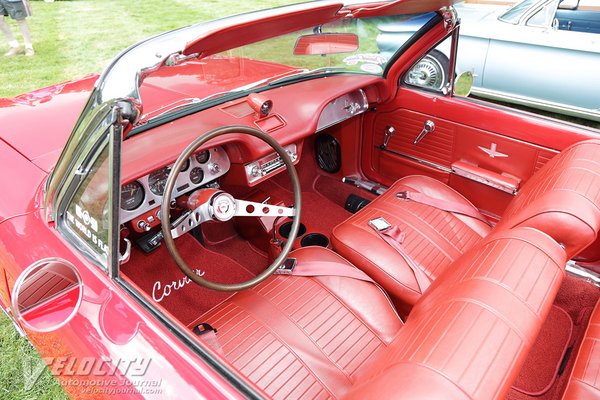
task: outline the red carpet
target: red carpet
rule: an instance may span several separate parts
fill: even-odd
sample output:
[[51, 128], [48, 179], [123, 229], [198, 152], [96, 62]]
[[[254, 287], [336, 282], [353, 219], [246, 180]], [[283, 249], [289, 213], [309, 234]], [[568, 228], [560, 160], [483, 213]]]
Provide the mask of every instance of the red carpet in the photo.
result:
[[[146, 254], [134, 247], [132, 251], [131, 259], [136, 263], [127, 263], [121, 266], [121, 272], [134, 282], [151, 297], [170, 312], [186, 326], [214, 306], [229, 297], [231, 293], [219, 292], [206, 289], [190, 281], [179, 269], [172, 259], [164, 244], [152, 253]], [[255, 276], [239, 264], [228, 257], [205, 249], [193, 238], [188, 234], [175, 240], [179, 251], [190, 267], [206, 272], [204, 278], [223, 283], [237, 283]]]
[[[514, 389], [511, 389], [506, 398], [509, 400], [560, 400], [566, 387], [567, 382], [574, 365], [575, 359], [583, 338], [593, 307], [600, 296], [600, 290], [593, 285], [580, 279], [567, 275], [564, 280], [558, 293], [554, 305], [567, 312], [572, 322], [573, 329], [569, 345], [573, 349], [562, 374], [558, 375], [549, 389], [544, 393], [537, 396], [531, 396]], [[523, 378], [518, 376], [517, 381], [523, 382]], [[539, 345], [534, 344], [534, 349]], [[533, 386], [528, 383], [527, 386]]]
[[555, 380], [561, 362], [564, 356], [566, 350], [570, 343], [573, 324], [568, 314], [559, 307], [553, 306], [527, 359], [513, 387], [513, 389], [531, 396], [538, 396], [548, 391]]

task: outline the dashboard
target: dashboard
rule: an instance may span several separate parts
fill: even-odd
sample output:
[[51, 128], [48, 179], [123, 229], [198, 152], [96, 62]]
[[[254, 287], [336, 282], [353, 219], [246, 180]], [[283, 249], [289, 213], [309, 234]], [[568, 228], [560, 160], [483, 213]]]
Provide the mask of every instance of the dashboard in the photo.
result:
[[[272, 105], [272, 110], [267, 116], [252, 108], [250, 96], [225, 103], [157, 127], [143, 134], [131, 137], [123, 146], [122, 155], [123, 162], [122, 177], [126, 183], [122, 185], [120, 219], [121, 224], [129, 223], [138, 234], [146, 232], [160, 224], [160, 209], [167, 180], [175, 160], [187, 144], [196, 139], [200, 133], [219, 127], [231, 125], [254, 126], [273, 137], [282, 145], [295, 165], [299, 162], [304, 139], [367, 111], [371, 105], [381, 103], [387, 95], [383, 79], [371, 76], [339, 76], [311, 80], [261, 93]], [[224, 183], [236, 186], [254, 186], [273, 176], [285, 168], [281, 160], [265, 142], [248, 135], [234, 133], [210, 140], [210, 149], [195, 153], [183, 167], [178, 177], [172, 195], [173, 199], [192, 192], [199, 188]], [[216, 182], [221, 177], [226, 178], [224, 182]], [[264, 125], [265, 121], [279, 122]]]
[[[120, 220], [122, 224], [154, 210], [161, 205], [167, 179], [172, 169], [173, 163], [169, 165], [154, 171], [134, 181], [124, 184], [121, 189], [121, 201]], [[215, 147], [197, 153], [188, 159], [178, 175], [173, 193], [173, 199], [192, 190], [208, 184], [228, 173], [231, 163], [223, 147]], [[159, 211], [155, 210], [156, 215], [151, 215], [150, 225], [156, 219], [160, 219]], [[145, 226], [137, 226], [144, 231]]]

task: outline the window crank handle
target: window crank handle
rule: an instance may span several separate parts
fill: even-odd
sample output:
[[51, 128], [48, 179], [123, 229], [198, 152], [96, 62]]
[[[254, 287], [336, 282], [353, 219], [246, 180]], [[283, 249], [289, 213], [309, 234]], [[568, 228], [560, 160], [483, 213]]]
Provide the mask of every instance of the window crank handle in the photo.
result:
[[419, 134], [416, 137], [413, 142], [413, 145], [417, 145], [426, 135], [434, 131], [435, 129], [435, 124], [434, 122], [430, 120], [426, 120], [424, 124], [423, 128]]

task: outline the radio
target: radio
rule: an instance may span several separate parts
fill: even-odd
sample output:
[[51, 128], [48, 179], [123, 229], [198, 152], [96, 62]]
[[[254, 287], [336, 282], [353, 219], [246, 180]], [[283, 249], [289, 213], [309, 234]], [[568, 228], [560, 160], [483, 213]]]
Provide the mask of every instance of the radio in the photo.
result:
[[[245, 165], [245, 170], [249, 184], [255, 182], [263, 177], [275, 172], [284, 167], [284, 163], [280, 156], [276, 153], [273, 153], [269, 155]], [[295, 143], [283, 147], [293, 162], [295, 162], [298, 157]]]

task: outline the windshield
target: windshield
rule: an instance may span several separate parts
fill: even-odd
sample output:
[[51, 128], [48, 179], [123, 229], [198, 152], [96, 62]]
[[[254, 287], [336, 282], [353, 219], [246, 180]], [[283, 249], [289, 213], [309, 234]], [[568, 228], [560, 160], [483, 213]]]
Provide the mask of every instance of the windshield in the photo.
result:
[[[295, 81], [334, 74], [365, 74], [382, 76], [391, 57], [421, 28], [437, 14], [434, 13], [338, 20], [334, 22], [271, 38], [251, 44], [235, 48], [202, 58], [190, 58], [176, 65], [162, 67], [145, 78], [140, 88], [140, 92], [145, 114], [142, 119], [146, 121], [182, 108], [188, 105], [194, 105], [238, 92], [244, 92]], [[393, 36], [393, 40], [385, 40], [387, 36]]]
[[540, 0], [525, 0], [515, 5], [502, 15], [498, 18], [503, 21], [514, 24], [518, 24], [523, 15], [526, 11], [528, 9], [534, 4]]

